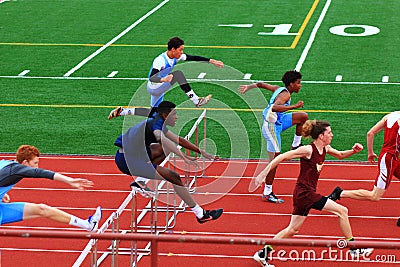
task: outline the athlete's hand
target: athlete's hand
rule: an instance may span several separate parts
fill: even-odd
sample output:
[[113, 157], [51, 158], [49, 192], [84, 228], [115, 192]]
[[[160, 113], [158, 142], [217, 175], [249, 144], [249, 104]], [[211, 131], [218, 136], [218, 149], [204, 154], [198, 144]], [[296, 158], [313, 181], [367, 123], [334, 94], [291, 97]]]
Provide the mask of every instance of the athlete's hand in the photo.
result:
[[372, 153], [368, 153], [368, 161], [371, 163], [375, 163], [375, 161], [378, 157], [373, 151]]
[[358, 153], [362, 151], [363, 150], [363, 146], [359, 143], [355, 143], [352, 148], [352, 150], [356, 153]]
[[2, 199], [2, 202], [7, 203], [11, 202], [10, 201], [10, 196], [7, 194], [5, 194]]
[[212, 155], [208, 153], [204, 150], [201, 150], [200, 148], [200, 152], [203, 157], [209, 160], [218, 160], [219, 158], [220, 157], [216, 155]]
[[84, 190], [88, 188], [89, 188], [93, 187], [94, 183], [91, 181], [86, 179], [78, 178], [71, 178], [71, 180], [69, 182], [70, 186], [77, 189]]
[[238, 92], [242, 94], [244, 94], [250, 89], [248, 85], [240, 85], [238, 89]]
[[304, 102], [303, 101], [299, 101], [295, 104], [295, 108], [303, 108], [304, 106]]
[[209, 62], [210, 63], [217, 67], [222, 68], [224, 68], [224, 63], [221, 61], [216, 60], [212, 59], [210, 59]]
[[255, 184], [257, 188], [260, 186], [265, 182], [266, 176], [259, 174], [260, 175], [256, 176], [255, 180]]

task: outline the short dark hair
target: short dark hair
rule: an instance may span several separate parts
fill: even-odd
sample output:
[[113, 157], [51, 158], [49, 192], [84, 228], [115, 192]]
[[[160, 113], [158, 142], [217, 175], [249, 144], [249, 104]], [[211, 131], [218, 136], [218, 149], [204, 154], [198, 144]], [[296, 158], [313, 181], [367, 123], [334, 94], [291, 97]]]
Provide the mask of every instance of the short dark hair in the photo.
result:
[[171, 37], [173, 38], [169, 39], [168, 46], [168, 50], [171, 50], [173, 48], [177, 49], [178, 48], [183, 45], [184, 45], [184, 41], [181, 38], [177, 37]]
[[162, 101], [157, 108], [157, 109], [158, 114], [168, 114], [170, 113], [172, 109], [176, 108], [176, 105], [173, 103], [169, 101]]
[[301, 79], [302, 77], [301, 73], [295, 70], [290, 70], [286, 72], [285, 72], [282, 78], [282, 81], [286, 87], [290, 85], [290, 83], [292, 83], [296, 81], [297, 79]]

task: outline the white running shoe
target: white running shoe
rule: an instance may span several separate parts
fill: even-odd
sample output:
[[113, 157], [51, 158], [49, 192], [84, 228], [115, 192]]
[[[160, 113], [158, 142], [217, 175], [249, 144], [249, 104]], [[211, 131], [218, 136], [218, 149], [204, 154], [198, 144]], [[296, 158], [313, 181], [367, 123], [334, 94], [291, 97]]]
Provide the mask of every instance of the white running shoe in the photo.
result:
[[210, 95], [209, 95], [205, 97], [199, 97], [199, 101], [197, 105], [196, 103], [196, 107], [199, 108], [204, 105], [208, 103], [212, 97], [211, 93]]
[[123, 109], [121, 106], [119, 106], [117, 107], [111, 111], [108, 117], [108, 120], [111, 120], [112, 118], [119, 117]]
[[350, 249], [349, 253], [353, 258], [368, 257], [371, 255], [374, 250], [374, 248], [358, 248], [354, 249]]
[[102, 211], [100, 205], [98, 208], [97, 206], [95, 213], [87, 219], [90, 225], [90, 229], [87, 229], [92, 232], [98, 231], [97, 230], [99, 225], [99, 221], [101, 220], [102, 215]]
[[261, 266], [266, 267], [273, 267], [275, 266], [268, 263], [267, 253], [267, 248], [264, 248], [258, 251], [254, 254], [253, 259], [261, 265]]

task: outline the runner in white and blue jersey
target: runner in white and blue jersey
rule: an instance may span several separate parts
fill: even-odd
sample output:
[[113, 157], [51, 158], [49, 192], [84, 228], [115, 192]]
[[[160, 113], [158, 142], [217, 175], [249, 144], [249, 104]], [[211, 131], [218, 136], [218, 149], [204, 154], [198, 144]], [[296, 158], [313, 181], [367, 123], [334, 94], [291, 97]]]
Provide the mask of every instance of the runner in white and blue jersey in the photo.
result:
[[[282, 78], [282, 82], [286, 86], [282, 87], [261, 82], [248, 85], [241, 85], [238, 90], [243, 94], [249, 90], [255, 88], [261, 88], [273, 92], [268, 105], [263, 111], [263, 121], [262, 132], [267, 144], [267, 150], [270, 161], [280, 154], [281, 150], [281, 133], [296, 124], [296, 133], [295, 133], [292, 145], [292, 149], [295, 149], [301, 145], [301, 137], [302, 127], [304, 123], [308, 118], [308, 114], [304, 112], [287, 112], [287, 111], [304, 107], [304, 101], [299, 101], [293, 105], [290, 104], [291, 96], [292, 93], [299, 93], [301, 86], [301, 73], [295, 70], [285, 72]], [[278, 203], [285, 202], [281, 199], [276, 197], [272, 190], [272, 185], [275, 177], [276, 169], [269, 172], [266, 178], [266, 181], [262, 198], [269, 202]]]
[[43, 204], [38, 204], [26, 202], [10, 202], [10, 197], [7, 193], [20, 181], [25, 178], [45, 178], [66, 183], [72, 187], [78, 189], [85, 189], [93, 186], [93, 182], [86, 179], [73, 178], [51, 171], [38, 168], [39, 158], [40, 153], [36, 147], [27, 145], [19, 146], [17, 153], [17, 161], [7, 160], [0, 160], [0, 199], [3, 199], [0, 203], [0, 225], [21, 221], [34, 218], [43, 217], [57, 222], [69, 224], [89, 231], [93, 231], [97, 230], [99, 222], [101, 218], [101, 208], [97, 207], [96, 212], [86, 220], [76, 217], [56, 208]]
[[[200, 56], [184, 54], [184, 41], [178, 37], [172, 37], [168, 43], [168, 50], [159, 55], [154, 59], [148, 75], [147, 90], [151, 96], [150, 106], [153, 108], [158, 106], [164, 99], [164, 93], [170, 89], [176, 82], [194, 104], [196, 107], [200, 107], [208, 103], [212, 96], [211, 94], [205, 97], [198, 97], [187, 81], [183, 72], [179, 70], [173, 71], [174, 66], [180, 61], [190, 61], [207, 62], [221, 68], [224, 68], [224, 62]], [[120, 116], [131, 115], [148, 116], [149, 114], [154, 114], [154, 108], [152, 112], [144, 110], [141, 108], [126, 108], [118, 107], [110, 112], [108, 119]]]

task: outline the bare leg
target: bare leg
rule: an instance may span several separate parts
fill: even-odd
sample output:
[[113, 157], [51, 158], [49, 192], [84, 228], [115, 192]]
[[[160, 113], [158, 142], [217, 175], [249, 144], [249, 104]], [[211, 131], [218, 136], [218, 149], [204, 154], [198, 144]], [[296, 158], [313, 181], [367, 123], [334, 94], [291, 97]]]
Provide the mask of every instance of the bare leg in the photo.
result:
[[184, 185], [179, 175], [175, 172], [169, 169], [159, 166], [157, 166], [156, 180], [157, 179], [164, 179], [172, 183], [174, 187], [174, 189], [179, 196], [188, 206], [192, 208], [196, 206], [196, 203]]
[[[274, 180], [277, 168], [273, 168], [275, 169], [271, 169], [271, 171], [267, 174], [266, 179], [266, 185], [272, 185]], [[270, 163], [274, 158], [280, 154], [279, 152], [268, 152], [269, 159]]]
[[70, 221], [71, 217], [72, 216], [67, 213], [63, 211], [53, 207], [43, 204], [26, 203], [24, 209], [23, 215], [23, 219], [29, 219], [41, 217], [47, 218], [51, 220], [59, 222], [68, 224]]
[[323, 209], [323, 211], [327, 211], [332, 213], [338, 216], [339, 220], [339, 224], [343, 234], [344, 234], [345, 238], [351, 238], [353, 237], [351, 228], [348, 216], [348, 210], [346, 207], [339, 204], [335, 202], [330, 199], [328, 199]]
[[305, 216], [296, 215], [292, 215], [291, 220], [289, 224], [286, 228], [282, 230], [277, 234], [275, 235], [274, 239], [289, 238], [293, 237], [294, 235], [298, 233], [302, 225], [307, 217]]
[[343, 190], [340, 196], [359, 200], [379, 201], [382, 196], [386, 190], [384, 189], [378, 188], [374, 185], [374, 190], [370, 191], [364, 189], [352, 190]]

